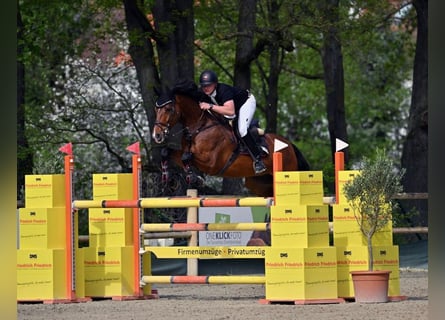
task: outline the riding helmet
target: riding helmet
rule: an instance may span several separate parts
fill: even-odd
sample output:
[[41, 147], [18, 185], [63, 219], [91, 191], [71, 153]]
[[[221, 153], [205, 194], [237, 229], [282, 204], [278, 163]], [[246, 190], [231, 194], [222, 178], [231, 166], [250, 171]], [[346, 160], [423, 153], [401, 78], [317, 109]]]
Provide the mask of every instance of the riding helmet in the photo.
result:
[[211, 70], [206, 70], [202, 72], [199, 79], [201, 87], [202, 86], [204, 86], [219, 82], [217, 76], [215, 72]]

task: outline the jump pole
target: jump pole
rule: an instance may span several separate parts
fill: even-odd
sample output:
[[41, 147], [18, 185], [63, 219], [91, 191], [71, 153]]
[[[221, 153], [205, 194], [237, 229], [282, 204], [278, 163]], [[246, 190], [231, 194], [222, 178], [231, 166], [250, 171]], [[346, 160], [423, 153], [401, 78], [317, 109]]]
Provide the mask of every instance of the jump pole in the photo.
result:
[[[149, 224], [142, 224], [140, 231], [143, 232], [161, 232], [184, 231], [250, 231], [266, 231], [270, 230], [270, 223], [153, 223]], [[196, 244], [189, 244], [193, 246]]]
[[265, 284], [266, 276], [142, 276], [142, 282], [147, 283], [177, 284]]
[[[172, 284], [266, 284], [266, 276], [199, 276], [195, 275], [179, 276], [146, 276], [141, 276], [141, 282], [145, 284], [153, 283]], [[270, 230], [270, 223], [227, 223], [223, 224], [211, 223], [177, 223], [175, 224], [141, 224], [141, 232], [164, 231], [180, 231], [191, 230], [195, 231], [218, 230], [257, 230], [261, 231]], [[273, 172], [282, 171], [282, 154], [276, 150], [273, 154]], [[275, 202], [275, 187], [274, 190], [274, 197], [267, 200], [267, 206], [272, 206]], [[231, 203], [227, 203], [227, 206], [233, 206], [234, 203], [238, 207], [240, 202], [231, 200]], [[258, 206], [265, 206], [263, 198]], [[275, 174], [274, 176], [274, 184], [275, 182]], [[252, 204], [247, 205], [252, 207]], [[191, 258], [186, 259], [190, 260]]]
[[276, 187], [275, 189], [276, 184], [276, 180], [275, 173], [279, 171], [283, 171], [282, 154], [282, 153], [278, 151], [284, 148], [288, 147], [288, 145], [283, 143], [277, 139], [276, 138], [274, 142], [273, 163], [273, 194], [274, 204], [276, 204]]
[[338, 172], [344, 170], [344, 152], [340, 151], [349, 146], [348, 145], [347, 143], [339, 139], [336, 139], [336, 151], [334, 155], [335, 169], [335, 189], [336, 193], [335, 198], [335, 203], [339, 205], [339, 196], [340, 194], [338, 176]]
[[75, 227], [74, 218], [74, 213], [72, 207], [72, 200], [73, 196], [72, 189], [72, 179], [74, 168], [74, 161], [72, 153], [64, 157], [65, 185], [65, 236], [66, 258], [66, 285], [66, 295], [68, 300], [73, 300], [76, 298], [75, 287], [75, 258], [74, 251], [76, 247], [73, 243], [76, 243], [74, 233], [75, 235], [74, 225]]
[[340, 191], [339, 189], [339, 178], [338, 180], [339, 171], [345, 170], [344, 169], [344, 153], [340, 151], [341, 152], [335, 152], [335, 192], [336, 190], [335, 197], [335, 203], [338, 204], [339, 202], [339, 197], [341, 189]]
[[[187, 259], [187, 276], [198, 276], [198, 259], [194, 258], [190, 258], [192, 259]], [[189, 207], [187, 210], [187, 224], [198, 223], [198, 209], [195, 207]], [[189, 240], [188, 243], [189, 246], [198, 246], [198, 231], [193, 231]], [[188, 189], [186, 195], [192, 197], [197, 197], [198, 193], [196, 189]]]
[[268, 207], [273, 205], [273, 198], [263, 197], [251, 197], [229, 198], [208, 198], [198, 197], [194, 198], [188, 197], [161, 197], [159, 198], [148, 198], [125, 200], [77, 200], [73, 201], [73, 207], [78, 209], [97, 208], [177, 208], [200, 207], [250, 207], [254, 206], [263, 207]]
[[[142, 290], [139, 285], [139, 280], [142, 273], [142, 260], [139, 252], [141, 247], [141, 235], [139, 234], [138, 227], [141, 223], [141, 213], [139, 208], [133, 208], [133, 241], [134, 273], [133, 271], [134, 276], [133, 283], [135, 296], [140, 296], [143, 294]], [[139, 199], [140, 195], [140, 191], [141, 183], [140, 185], [141, 165], [141, 159], [139, 154], [132, 155], [132, 164], [133, 186], [133, 199]]]
[[[133, 225], [133, 294], [135, 298], [142, 297], [144, 294], [143, 290], [140, 286], [140, 277], [142, 276], [143, 264], [141, 256], [141, 250], [144, 240], [142, 236], [139, 232], [139, 227], [142, 223], [142, 216], [140, 207], [134, 206], [132, 219]], [[133, 153], [132, 158], [132, 179], [133, 197], [132, 201], [136, 201], [141, 197], [142, 164], [141, 165], [140, 146], [138, 141], [125, 149]]]

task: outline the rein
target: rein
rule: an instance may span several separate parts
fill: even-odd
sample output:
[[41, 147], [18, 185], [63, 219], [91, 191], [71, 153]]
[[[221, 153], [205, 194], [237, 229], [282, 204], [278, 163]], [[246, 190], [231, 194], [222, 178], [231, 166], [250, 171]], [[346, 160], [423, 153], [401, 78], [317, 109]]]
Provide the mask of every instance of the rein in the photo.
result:
[[[163, 132], [165, 136], [171, 135], [171, 138], [185, 133], [183, 137], [187, 142], [187, 146], [185, 150], [183, 150], [184, 154], [189, 153], [194, 139], [201, 133], [216, 126], [221, 126], [227, 129], [231, 132], [233, 140], [238, 141], [232, 127], [226, 120], [209, 111], [209, 118], [206, 118], [205, 114], [206, 110], [202, 110], [198, 120], [192, 126], [196, 129], [191, 130], [190, 126], [185, 126], [183, 123], [183, 128], [176, 132], [170, 132], [171, 125], [170, 122], [175, 115], [181, 114], [182, 111], [178, 112], [175, 105], [175, 99], [165, 99], [161, 104], [156, 103], [156, 108], [163, 108], [167, 105], [173, 103], [174, 107], [170, 110], [170, 114], [166, 122], [155, 121], [154, 126], [158, 126]], [[217, 175], [222, 175], [233, 163], [240, 154], [240, 148], [237, 143], [237, 147], [233, 150], [231, 155], [225, 164], [219, 171]], [[166, 164], [163, 167], [163, 180], [168, 179]], [[206, 124], [208, 120], [212, 122], [210, 124]]]
[[[210, 116], [217, 122], [213, 122], [209, 125], [205, 126], [203, 124], [192, 132], [191, 133], [189, 127], [186, 127], [179, 132], [187, 130], [188, 134], [188, 137], [186, 137], [188, 144], [187, 148], [190, 150], [192, 143], [194, 137], [210, 128], [217, 126], [222, 126], [226, 128], [230, 129], [231, 133], [234, 135], [233, 131], [227, 124], [224, 120], [214, 115], [213, 113], [209, 112]], [[237, 146], [227, 161], [217, 174], [218, 175], [222, 175], [232, 164], [240, 154], [240, 149], [238, 143]], [[199, 123], [204, 117], [204, 111], [203, 111], [198, 121]], [[235, 139], [236, 141], [236, 137], [232, 137]]]

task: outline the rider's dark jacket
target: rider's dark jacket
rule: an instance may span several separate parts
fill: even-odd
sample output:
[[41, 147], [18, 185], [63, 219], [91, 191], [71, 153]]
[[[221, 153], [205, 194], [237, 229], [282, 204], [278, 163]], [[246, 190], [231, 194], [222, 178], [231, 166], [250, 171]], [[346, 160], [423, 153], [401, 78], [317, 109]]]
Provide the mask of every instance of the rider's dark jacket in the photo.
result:
[[[223, 83], [217, 83], [216, 90], [216, 96], [214, 97], [218, 105], [224, 105], [225, 102], [229, 100], [234, 100], [236, 114], [238, 114], [239, 109], [241, 108], [248, 98], [249, 94], [248, 90], [243, 89], [233, 86], [228, 85]], [[205, 98], [204, 102], [212, 103], [211, 99], [208, 95], [202, 94]]]

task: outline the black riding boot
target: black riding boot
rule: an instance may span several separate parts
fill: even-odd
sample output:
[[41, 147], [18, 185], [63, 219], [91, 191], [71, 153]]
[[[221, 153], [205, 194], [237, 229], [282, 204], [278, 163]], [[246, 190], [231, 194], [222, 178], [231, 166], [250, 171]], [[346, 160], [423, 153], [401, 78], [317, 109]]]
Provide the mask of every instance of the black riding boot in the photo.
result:
[[267, 170], [267, 169], [262, 160], [261, 159], [261, 151], [260, 149], [249, 132], [244, 137], [242, 137], [242, 140], [246, 146], [250, 154], [253, 159], [253, 167], [256, 175], [262, 173]]

